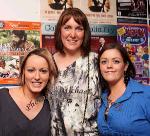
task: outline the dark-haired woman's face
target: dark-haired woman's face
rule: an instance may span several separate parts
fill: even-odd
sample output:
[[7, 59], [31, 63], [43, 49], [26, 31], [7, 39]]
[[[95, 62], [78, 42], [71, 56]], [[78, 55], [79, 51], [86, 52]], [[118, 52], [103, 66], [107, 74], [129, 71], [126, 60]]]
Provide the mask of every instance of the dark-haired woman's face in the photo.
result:
[[109, 84], [113, 84], [121, 81], [122, 83], [124, 80], [124, 71], [126, 71], [128, 66], [128, 65], [124, 63], [123, 59], [120, 53], [117, 49], [110, 49], [105, 51], [104, 51], [100, 58], [100, 63], [99, 65], [101, 73], [103, 77], [108, 83]]
[[67, 52], [73, 52], [71, 53], [77, 52], [81, 52], [81, 46], [83, 42], [84, 34], [84, 30], [83, 26], [80, 25], [76, 22], [75, 21], [72, 16], [61, 28], [61, 39], [64, 46], [64, 51]]

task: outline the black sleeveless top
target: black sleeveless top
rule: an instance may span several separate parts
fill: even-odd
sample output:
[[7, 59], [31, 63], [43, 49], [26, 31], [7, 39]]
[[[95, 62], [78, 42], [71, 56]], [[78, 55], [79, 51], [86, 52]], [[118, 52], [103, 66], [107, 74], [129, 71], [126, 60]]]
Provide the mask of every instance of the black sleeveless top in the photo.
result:
[[14, 101], [9, 94], [9, 90], [5, 88], [1, 89], [0, 90], [0, 136], [49, 136], [49, 130], [50, 112], [50, 108], [49, 104], [47, 100], [44, 101], [44, 103], [43, 107], [36, 117], [34, 119], [30, 120], [24, 115]]

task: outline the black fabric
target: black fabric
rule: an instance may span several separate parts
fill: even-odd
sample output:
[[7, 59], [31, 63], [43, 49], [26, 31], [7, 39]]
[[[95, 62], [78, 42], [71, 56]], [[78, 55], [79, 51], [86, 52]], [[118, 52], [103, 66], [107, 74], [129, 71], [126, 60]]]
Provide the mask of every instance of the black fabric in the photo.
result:
[[1, 89], [0, 90], [0, 136], [48, 136], [49, 134], [49, 129], [50, 111], [50, 107], [47, 100], [45, 100], [43, 107], [39, 113], [33, 120], [29, 120], [21, 111], [9, 94], [9, 90], [5, 88]]

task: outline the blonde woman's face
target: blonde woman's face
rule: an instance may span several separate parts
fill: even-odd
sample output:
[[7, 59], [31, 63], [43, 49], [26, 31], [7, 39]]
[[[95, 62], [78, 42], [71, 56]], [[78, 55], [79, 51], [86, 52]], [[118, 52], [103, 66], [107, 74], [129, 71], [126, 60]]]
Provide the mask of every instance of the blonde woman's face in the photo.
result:
[[47, 61], [42, 57], [37, 55], [33, 55], [29, 57], [26, 62], [24, 70], [25, 86], [27, 89], [29, 91], [33, 93], [39, 93], [44, 89], [48, 82], [49, 78], [49, 69]]

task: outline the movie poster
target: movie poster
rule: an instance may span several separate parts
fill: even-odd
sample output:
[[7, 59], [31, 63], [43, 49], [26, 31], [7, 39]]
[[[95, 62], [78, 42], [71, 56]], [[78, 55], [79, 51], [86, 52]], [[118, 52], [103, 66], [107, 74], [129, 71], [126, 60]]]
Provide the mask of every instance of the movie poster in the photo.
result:
[[136, 17], [147, 18], [147, 0], [117, 0], [117, 15], [120, 16]]
[[136, 79], [140, 82], [144, 83], [145, 84], [149, 84], [149, 61], [148, 44], [148, 29], [147, 20], [138, 19], [134, 19], [120, 18], [118, 21], [117, 37], [119, 42], [126, 48], [132, 61], [133, 62], [136, 69]]
[[20, 66], [23, 58], [25, 54], [32, 50], [32, 49], [41, 47], [40, 40], [40, 26], [41, 24], [37, 22], [31, 22], [11, 21], [0, 21], [0, 85], [19, 85], [19, 78]]

